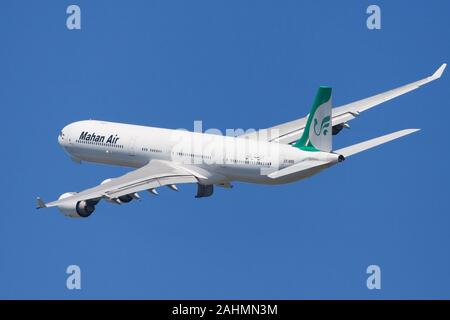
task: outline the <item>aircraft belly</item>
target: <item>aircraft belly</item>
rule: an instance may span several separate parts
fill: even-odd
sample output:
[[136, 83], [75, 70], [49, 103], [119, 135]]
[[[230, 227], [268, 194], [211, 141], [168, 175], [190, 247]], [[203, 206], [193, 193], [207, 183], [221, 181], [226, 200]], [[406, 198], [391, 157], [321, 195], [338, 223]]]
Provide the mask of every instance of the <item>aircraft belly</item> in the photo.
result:
[[274, 179], [269, 177], [265, 174], [261, 174], [258, 170], [258, 173], [255, 172], [253, 175], [238, 175], [230, 173], [226, 175], [233, 181], [237, 181], [260, 184], [267, 184], [271, 185], [284, 184], [295, 182], [309, 177], [314, 175], [318, 173], [324, 169], [329, 167], [330, 165], [327, 164], [322, 166], [313, 168], [306, 170], [294, 173]]

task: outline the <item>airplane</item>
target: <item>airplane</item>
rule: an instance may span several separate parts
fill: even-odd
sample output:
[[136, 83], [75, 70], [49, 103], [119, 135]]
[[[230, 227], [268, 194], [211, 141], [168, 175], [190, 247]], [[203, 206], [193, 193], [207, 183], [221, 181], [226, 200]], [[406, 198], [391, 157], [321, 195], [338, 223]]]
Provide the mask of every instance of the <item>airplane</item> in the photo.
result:
[[387, 101], [414, 90], [441, 77], [447, 65], [443, 63], [431, 76], [370, 97], [332, 109], [331, 87], [325, 86], [319, 87], [310, 112], [306, 117], [257, 131], [247, 132], [237, 136], [224, 136], [212, 134], [92, 120], [77, 121], [64, 127], [58, 137], [58, 142], [73, 161], [79, 163], [83, 161], [129, 167], [135, 169], [119, 177], [107, 179], [96, 186], [80, 192], [66, 192], [55, 201], [47, 203], [37, 196], [37, 208], [57, 207], [67, 217], [88, 218], [101, 200], [121, 205], [140, 198], [139, 192], [147, 191], [157, 196], [159, 187], [166, 186], [177, 191], [177, 184], [192, 183], [197, 184], [197, 198], [209, 197], [213, 194], [214, 186], [231, 188], [233, 182], [244, 182], [269, 185], [289, 183], [309, 177], [325, 169], [340, 163], [350, 156], [413, 133], [421, 129], [405, 129], [336, 150], [332, 149], [332, 136], [336, 135], [344, 128], [349, 128], [348, 122], [358, 117], [360, 113]]

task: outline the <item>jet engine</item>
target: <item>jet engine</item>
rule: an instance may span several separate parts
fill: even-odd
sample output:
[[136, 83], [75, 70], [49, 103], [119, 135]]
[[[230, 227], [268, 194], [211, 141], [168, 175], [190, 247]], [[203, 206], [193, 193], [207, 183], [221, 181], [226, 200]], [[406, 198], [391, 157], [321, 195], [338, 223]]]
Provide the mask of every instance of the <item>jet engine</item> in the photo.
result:
[[118, 197], [118, 201], [119, 199], [121, 203], [127, 203], [133, 200], [139, 200], [140, 198], [139, 194], [135, 193], [130, 193], [132, 194], [129, 194]]
[[118, 199], [123, 203], [127, 203], [133, 200], [133, 197], [130, 195], [122, 195], [124, 196], [120, 196]]
[[[83, 200], [76, 202], [76, 201], [65, 204], [58, 206], [58, 208], [64, 215], [69, 217], [80, 218], [80, 217], [85, 218], [91, 215], [95, 210], [95, 206], [98, 202], [98, 200]], [[76, 194], [75, 192], [67, 192], [60, 196], [59, 199], [60, 200]]]
[[[139, 196], [135, 193], [133, 194], [129, 194], [118, 197], [118, 199], [120, 202], [121, 203], [127, 203], [133, 200], [134, 199], [139, 199]], [[109, 182], [113, 180], [112, 178], [108, 178], [110, 179], [105, 179], [105, 180], [101, 182], [101, 186], [102, 185]], [[111, 202], [115, 202], [114, 199], [113, 201], [109, 201]]]

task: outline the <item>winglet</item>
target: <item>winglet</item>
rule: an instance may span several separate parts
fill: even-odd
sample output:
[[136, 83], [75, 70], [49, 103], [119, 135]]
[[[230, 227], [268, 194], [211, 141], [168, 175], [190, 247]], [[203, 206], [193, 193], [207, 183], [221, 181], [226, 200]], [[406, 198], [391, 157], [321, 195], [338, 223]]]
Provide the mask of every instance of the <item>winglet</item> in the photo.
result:
[[447, 65], [446, 63], [445, 63], [441, 65], [435, 72], [431, 77], [431, 78], [436, 79], [440, 78], [444, 72], [445, 69]]
[[36, 209], [45, 208], [47, 207], [43, 200], [41, 199], [43, 198], [37, 197], [37, 205]]

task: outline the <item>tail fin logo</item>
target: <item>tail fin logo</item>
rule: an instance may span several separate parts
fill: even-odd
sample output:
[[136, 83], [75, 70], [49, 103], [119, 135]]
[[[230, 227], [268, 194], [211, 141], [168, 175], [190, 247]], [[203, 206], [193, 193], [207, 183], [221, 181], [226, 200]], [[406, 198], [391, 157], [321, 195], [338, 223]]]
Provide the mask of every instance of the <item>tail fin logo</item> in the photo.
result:
[[316, 136], [320, 136], [323, 131], [323, 135], [327, 135], [329, 129], [328, 129], [330, 125], [330, 116], [327, 116], [323, 118], [321, 122], [319, 130], [318, 128], [317, 130], [318, 122], [317, 118], [314, 118], [314, 124], [313, 129]]

